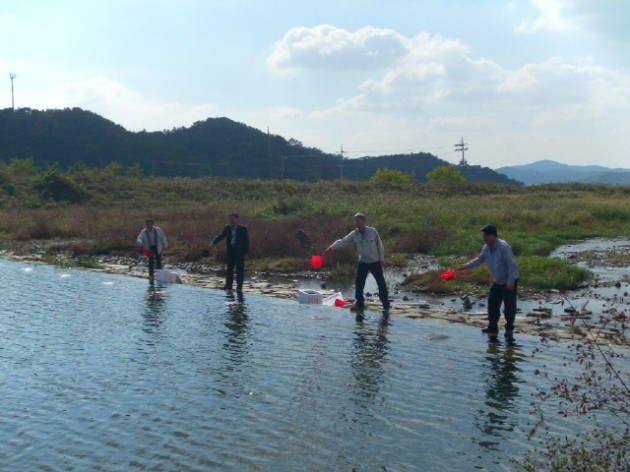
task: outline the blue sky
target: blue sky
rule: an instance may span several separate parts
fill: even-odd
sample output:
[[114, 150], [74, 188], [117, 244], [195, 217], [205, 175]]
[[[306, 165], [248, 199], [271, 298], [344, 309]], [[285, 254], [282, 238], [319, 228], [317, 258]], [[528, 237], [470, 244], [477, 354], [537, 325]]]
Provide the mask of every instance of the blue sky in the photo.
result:
[[15, 106], [39, 109], [78, 107], [95, 112], [132, 131], [152, 131], [187, 126], [210, 117], [225, 117], [335, 154], [343, 148], [346, 157], [425, 151], [456, 164], [461, 156], [453, 147], [463, 137], [469, 148], [465, 156], [469, 163], [494, 168], [548, 159], [571, 164], [630, 168], [630, 1], [626, 0], [352, 0], [320, 1], [282, 0], [106, 0], [1, 0], [0, 5], [0, 108], [11, 107], [10, 74], [14, 74]]

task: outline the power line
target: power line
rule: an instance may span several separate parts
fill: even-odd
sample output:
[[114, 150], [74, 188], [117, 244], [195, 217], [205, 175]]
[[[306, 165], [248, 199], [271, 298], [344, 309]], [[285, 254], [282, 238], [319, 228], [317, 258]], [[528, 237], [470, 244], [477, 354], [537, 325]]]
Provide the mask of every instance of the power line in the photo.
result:
[[420, 153], [439, 154], [449, 153], [454, 151], [446, 152], [443, 150], [452, 149], [452, 145], [444, 145], [440, 146], [436, 146], [420, 149], [414, 149], [408, 148], [404, 149], [398, 148], [383, 148], [361, 149], [349, 151], [344, 151], [344, 154], [348, 155], [349, 154], [356, 157], [374, 157], [393, 154], [416, 154]]

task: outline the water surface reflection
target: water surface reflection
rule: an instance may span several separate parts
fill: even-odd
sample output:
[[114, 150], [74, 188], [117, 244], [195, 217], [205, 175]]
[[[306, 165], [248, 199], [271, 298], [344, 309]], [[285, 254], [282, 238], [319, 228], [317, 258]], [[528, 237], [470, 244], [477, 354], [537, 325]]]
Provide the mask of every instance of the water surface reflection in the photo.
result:
[[142, 313], [144, 320], [143, 330], [149, 334], [154, 334], [164, 321], [165, 315], [166, 300], [167, 294], [166, 289], [149, 284], [147, 291], [145, 308]]
[[482, 434], [481, 446], [498, 450], [502, 441], [509, 439], [510, 435], [518, 426], [520, 419], [518, 415], [518, 408], [523, 408], [521, 403], [519, 407], [519, 386], [523, 381], [520, 377], [521, 371], [518, 365], [524, 358], [519, 345], [514, 342], [501, 342], [495, 338], [491, 338], [488, 342], [485, 358], [486, 362], [483, 368], [483, 376], [486, 387], [485, 409], [481, 410], [477, 417], [478, 427]]
[[223, 347], [231, 363], [226, 366], [226, 369], [231, 370], [236, 368], [244, 362], [248, 356], [248, 350], [250, 329], [250, 325], [248, 311], [248, 305], [242, 292], [233, 293], [228, 291], [225, 298], [227, 309], [225, 320], [226, 333]]
[[368, 323], [358, 320], [355, 327], [353, 342], [353, 354], [351, 362], [352, 371], [355, 379], [353, 396], [358, 406], [364, 407], [377, 397], [380, 385], [384, 378], [389, 349], [387, 335], [389, 320], [385, 317], [378, 324]]

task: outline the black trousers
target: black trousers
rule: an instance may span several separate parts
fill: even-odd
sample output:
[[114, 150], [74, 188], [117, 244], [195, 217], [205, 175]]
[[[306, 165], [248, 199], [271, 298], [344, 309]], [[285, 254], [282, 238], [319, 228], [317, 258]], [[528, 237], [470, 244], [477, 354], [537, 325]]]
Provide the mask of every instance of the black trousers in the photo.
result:
[[516, 279], [513, 290], [508, 290], [505, 284], [492, 283], [488, 297], [488, 328], [494, 331], [498, 331], [498, 325], [501, 315], [501, 303], [504, 307], [504, 316], [506, 321], [505, 330], [511, 332], [514, 328], [517, 304], [517, 295], [518, 281]]
[[368, 273], [371, 273], [375, 279], [379, 290], [379, 298], [384, 308], [389, 308], [389, 300], [388, 291], [383, 272], [382, 266], [380, 261], [372, 263], [359, 262], [357, 266], [355, 282], [355, 295], [356, 305], [363, 306], [365, 301], [363, 293]]
[[158, 253], [157, 246], [151, 246], [152, 254], [148, 259], [148, 266], [149, 276], [153, 278], [155, 269], [162, 269], [161, 254]]
[[225, 286], [232, 289], [233, 283], [234, 271], [236, 268], [236, 273], [237, 289], [241, 289], [244, 281], [244, 274], [245, 258], [241, 251], [228, 246], [227, 251], [227, 270]]

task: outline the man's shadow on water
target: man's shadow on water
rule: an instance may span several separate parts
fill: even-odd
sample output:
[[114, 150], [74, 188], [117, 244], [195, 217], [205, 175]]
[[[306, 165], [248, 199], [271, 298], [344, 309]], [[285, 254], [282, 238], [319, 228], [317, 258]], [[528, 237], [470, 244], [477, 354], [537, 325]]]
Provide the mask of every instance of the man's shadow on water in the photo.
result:
[[153, 333], [161, 326], [164, 321], [164, 309], [166, 305], [166, 292], [163, 288], [155, 286], [151, 284], [148, 288], [145, 300], [145, 306], [142, 315], [143, 315], [144, 323], [143, 330], [148, 333]]
[[509, 439], [512, 433], [518, 425], [518, 421], [515, 416], [518, 411], [517, 399], [519, 395], [519, 384], [524, 381], [520, 378], [521, 370], [517, 364], [525, 359], [519, 345], [513, 341], [502, 342], [494, 337], [489, 339], [483, 367], [486, 385], [486, 391], [485, 410], [480, 410], [476, 418], [477, 426], [482, 434], [479, 444], [488, 449], [500, 450], [499, 445], [504, 439]]
[[241, 364], [249, 358], [248, 345], [249, 347], [250, 320], [247, 303], [242, 292], [227, 292], [226, 297], [227, 312], [226, 314], [225, 325], [227, 329], [225, 342], [223, 343], [223, 347], [231, 363], [225, 368], [232, 369]]
[[385, 374], [385, 366], [388, 361], [389, 345], [387, 334], [390, 322], [388, 316], [384, 316], [375, 324], [365, 322], [362, 317], [357, 317], [354, 334], [353, 345], [353, 353], [351, 365], [355, 381], [353, 398], [356, 405], [363, 407], [374, 401], [377, 396]]

